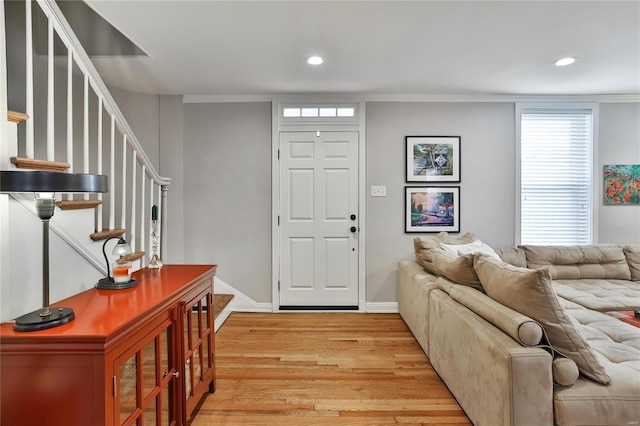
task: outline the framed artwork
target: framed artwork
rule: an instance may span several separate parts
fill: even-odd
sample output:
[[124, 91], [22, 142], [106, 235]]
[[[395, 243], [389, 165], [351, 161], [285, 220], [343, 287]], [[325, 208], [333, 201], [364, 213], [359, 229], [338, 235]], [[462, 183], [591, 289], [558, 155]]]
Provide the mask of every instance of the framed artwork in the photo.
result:
[[604, 205], [611, 205], [640, 204], [640, 164], [634, 165], [604, 165]]
[[453, 183], [460, 182], [460, 144], [461, 138], [458, 136], [405, 136], [406, 148], [406, 182], [434, 182]]
[[443, 231], [454, 233], [460, 232], [460, 187], [452, 187], [405, 187], [405, 233], [435, 233]]

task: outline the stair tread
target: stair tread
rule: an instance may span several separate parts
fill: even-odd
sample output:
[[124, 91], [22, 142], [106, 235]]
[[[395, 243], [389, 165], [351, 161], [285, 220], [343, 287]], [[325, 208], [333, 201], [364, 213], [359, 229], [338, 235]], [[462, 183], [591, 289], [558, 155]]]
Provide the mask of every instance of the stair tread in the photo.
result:
[[16, 111], [10, 110], [8, 110], [8, 121], [16, 123], [21, 123], [19, 122], [25, 121], [29, 118], [28, 114]]
[[216, 318], [226, 307], [231, 301], [235, 296], [231, 294], [214, 294], [214, 314]]
[[105, 240], [111, 237], [119, 236], [123, 234], [125, 231], [125, 229], [115, 229], [111, 230], [105, 230], [98, 232], [92, 233], [89, 237], [94, 241]]
[[59, 201], [55, 204], [62, 210], [66, 210], [87, 209], [94, 208], [99, 205], [102, 204], [102, 200], [67, 200], [63, 201]]
[[145, 255], [145, 251], [135, 251], [135, 252], [125, 255], [121, 256], [120, 259], [127, 260], [132, 262], [137, 260], [141, 258]]
[[54, 171], [63, 172], [70, 168], [70, 164], [61, 162], [50, 161], [33, 159], [21, 157], [11, 157], [10, 159], [13, 164], [15, 164], [17, 168], [36, 170], [49, 171]]

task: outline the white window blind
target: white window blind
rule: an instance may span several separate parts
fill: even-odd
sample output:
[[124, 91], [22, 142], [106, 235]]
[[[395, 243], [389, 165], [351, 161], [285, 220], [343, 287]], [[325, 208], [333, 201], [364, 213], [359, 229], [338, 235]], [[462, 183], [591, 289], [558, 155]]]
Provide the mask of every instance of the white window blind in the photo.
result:
[[522, 108], [520, 118], [520, 244], [568, 245], [589, 244], [592, 238], [592, 175], [593, 115], [592, 110], [538, 109]]

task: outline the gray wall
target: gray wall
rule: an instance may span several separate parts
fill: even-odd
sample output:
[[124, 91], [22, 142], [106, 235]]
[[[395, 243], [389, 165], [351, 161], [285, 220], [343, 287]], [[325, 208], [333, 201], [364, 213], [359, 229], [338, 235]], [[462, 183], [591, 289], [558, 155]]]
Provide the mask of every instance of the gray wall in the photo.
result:
[[159, 96], [127, 91], [112, 87], [109, 87], [109, 91], [134, 133], [152, 164], [158, 171], [160, 162], [159, 141]]
[[[369, 102], [366, 106], [366, 168], [367, 243], [366, 256], [367, 302], [396, 302], [396, 266], [399, 260], [413, 258], [412, 240], [416, 234], [404, 234], [404, 180], [404, 137], [408, 135], [461, 135], [461, 184], [452, 184], [461, 188], [461, 232], [474, 232], [481, 240], [494, 247], [512, 246], [515, 240], [515, 106], [511, 102], [467, 103]], [[219, 104], [184, 104], [184, 259], [189, 263], [220, 263], [219, 277], [258, 302], [271, 303], [271, 161], [270, 157], [271, 113], [270, 103], [223, 103]], [[617, 163], [640, 163], [639, 103], [600, 105], [599, 165]], [[602, 175], [596, 177], [595, 197], [599, 213], [599, 242], [634, 243], [640, 242], [640, 215], [638, 206], [602, 206]], [[387, 185], [387, 197], [369, 197], [371, 185]]]
[[170, 177], [172, 180], [168, 190], [167, 199], [168, 210], [166, 239], [168, 243], [168, 253], [162, 253], [163, 261], [169, 263], [184, 263], [184, 186], [183, 135], [183, 109], [182, 96], [160, 96], [160, 133], [159, 137], [160, 149], [160, 162], [159, 173], [164, 177]]
[[599, 161], [599, 173], [596, 177], [596, 202], [599, 206], [599, 214], [598, 229], [600, 242], [640, 244], [640, 205], [603, 205], [603, 166], [614, 164], [640, 164], [640, 103], [613, 103], [600, 105]]
[[271, 103], [222, 103], [218, 104], [184, 104], [184, 256], [186, 263], [215, 263], [220, 265], [215, 275], [258, 302], [271, 302]]
[[404, 169], [405, 135], [452, 135], [461, 137], [461, 183], [448, 186], [460, 186], [461, 232], [474, 232], [478, 238], [495, 247], [514, 245], [514, 178], [514, 133], [515, 109], [513, 103], [367, 103], [367, 191], [371, 185], [387, 185], [387, 197], [367, 197], [367, 274], [367, 302], [396, 302], [396, 274], [398, 261], [413, 258], [413, 238], [421, 234], [404, 234], [404, 193], [405, 181]]

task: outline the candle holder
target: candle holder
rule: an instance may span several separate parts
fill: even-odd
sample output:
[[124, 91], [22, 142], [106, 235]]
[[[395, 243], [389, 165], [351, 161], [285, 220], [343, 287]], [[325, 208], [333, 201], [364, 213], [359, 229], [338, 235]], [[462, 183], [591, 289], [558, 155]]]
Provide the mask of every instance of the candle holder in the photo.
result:
[[158, 219], [158, 209], [157, 205], [153, 205], [151, 211], [151, 221], [150, 228], [151, 232], [150, 236], [151, 242], [151, 257], [147, 268], [154, 269], [159, 269], [164, 265], [160, 259], [159, 251], [160, 237], [160, 231]]
[[151, 220], [151, 258], [147, 268], [154, 269], [160, 269], [163, 265], [159, 255], [159, 241], [160, 237], [159, 222], [156, 220]]
[[[131, 288], [137, 286], [137, 281], [131, 278], [131, 272], [132, 262], [128, 260], [125, 256], [132, 252], [131, 248], [122, 237], [113, 236], [105, 240], [102, 250], [107, 267], [107, 277], [100, 279], [94, 288], [109, 290], [119, 290]], [[117, 237], [118, 241], [112, 251], [112, 255], [118, 256], [110, 268], [109, 262], [105, 250], [107, 242]], [[111, 268], [113, 275], [109, 272]]]

